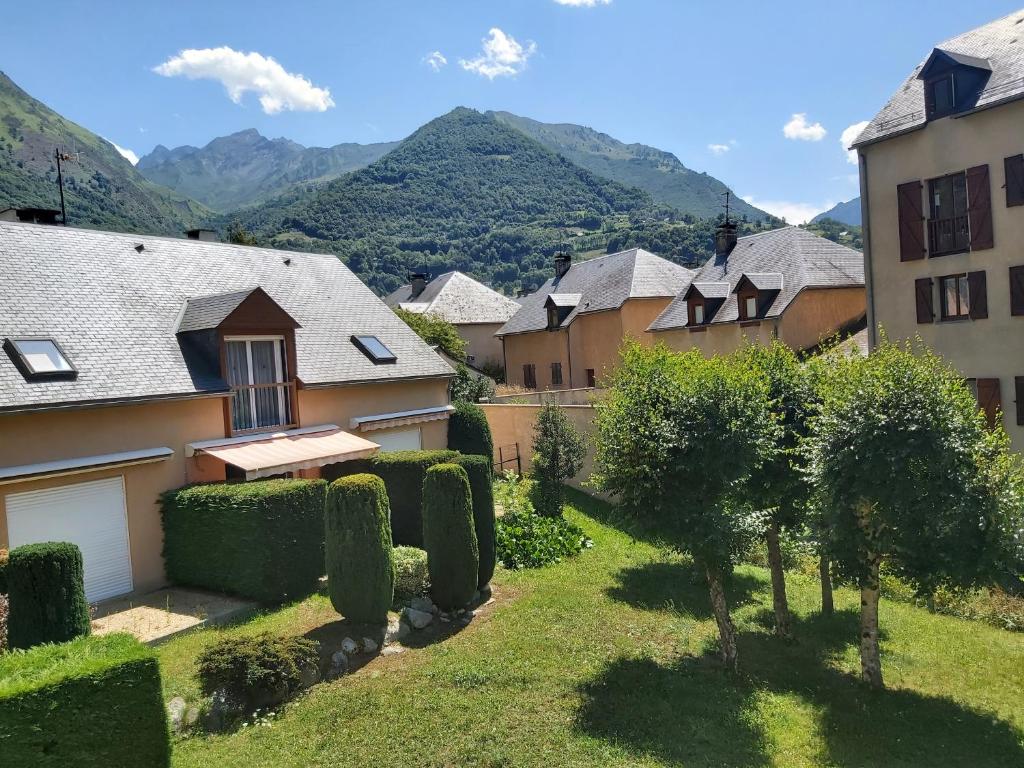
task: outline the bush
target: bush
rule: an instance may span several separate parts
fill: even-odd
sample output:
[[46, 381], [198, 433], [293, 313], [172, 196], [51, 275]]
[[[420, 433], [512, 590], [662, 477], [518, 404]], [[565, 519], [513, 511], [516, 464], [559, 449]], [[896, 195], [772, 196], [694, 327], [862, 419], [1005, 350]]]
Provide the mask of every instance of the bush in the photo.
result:
[[451, 400], [456, 404], [460, 402], [476, 403], [493, 397], [495, 393], [495, 385], [491, 379], [471, 373], [465, 364], [459, 364], [456, 368], [456, 375], [451, 381]]
[[469, 480], [471, 492], [474, 527], [477, 539], [479, 556], [478, 587], [482, 588], [489, 583], [493, 575], [496, 562], [495, 547], [495, 510], [493, 486], [493, 474], [490, 459], [478, 455], [460, 456], [454, 462], [466, 470]]
[[211, 644], [200, 655], [197, 661], [197, 676], [204, 694], [209, 695], [222, 690], [231, 702], [250, 712], [258, 708], [275, 705], [291, 697], [302, 688], [303, 677], [319, 671], [319, 651], [317, 642], [301, 637], [290, 637], [262, 634], [254, 636], [228, 637]]
[[430, 588], [430, 581], [426, 551], [419, 548], [400, 546], [394, 548], [395, 574], [394, 601], [396, 605], [428, 593]]
[[0, 594], [6, 595], [7, 593], [6, 568], [8, 564], [9, 558], [8, 550], [4, 549], [0, 549]]
[[489, 462], [493, 461], [493, 442], [486, 416], [482, 408], [474, 403], [468, 402], [457, 402], [455, 406], [455, 411], [450, 414], [448, 429], [448, 448], [469, 455], [481, 455], [486, 457]]
[[153, 651], [125, 633], [97, 637], [79, 638], [68, 643], [42, 645], [27, 651], [0, 656], [0, 762], [8, 766], [31, 766], [35, 768], [124, 768], [169, 766], [170, 745], [158, 663]]
[[383, 481], [375, 475], [360, 474], [336, 480], [328, 488], [325, 513], [326, 547], [326, 566], [330, 598], [335, 610], [354, 622], [384, 624], [394, 596], [395, 566], [393, 556], [388, 498]]
[[548, 517], [537, 515], [529, 499], [530, 489], [514, 473], [510, 472], [497, 484], [497, 497], [503, 509], [503, 515], [497, 519], [496, 532], [496, 546], [497, 558], [509, 569], [542, 567], [576, 555], [584, 549], [592, 546], [592, 542], [578, 527], [561, 517]]
[[444, 610], [451, 610], [465, 606], [476, 592], [479, 573], [479, 553], [473, 520], [470, 484], [466, 470], [455, 464], [439, 464], [427, 470], [423, 488], [423, 538], [427, 553], [432, 595], [435, 603]]
[[273, 603], [303, 597], [315, 590], [324, 570], [324, 510], [326, 483], [320, 480], [291, 480], [280, 479], [246, 483], [191, 486], [162, 494], [164, 554], [168, 578], [174, 583], [231, 593], [263, 602]]
[[18, 547], [11, 551], [6, 569], [10, 615], [8, 631], [8, 642], [11, 648], [28, 648], [45, 643], [61, 643], [90, 633], [90, 618], [84, 591], [82, 558], [80, 550], [76, 545], [66, 542], [47, 542]]
[[538, 513], [550, 517], [561, 516], [564, 502], [564, 482], [573, 477], [581, 470], [586, 453], [586, 447], [582, 437], [560, 407], [551, 403], [546, 403], [538, 414], [534, 429], [533, 452], [531, 474], [535, 478], [534, 501]]

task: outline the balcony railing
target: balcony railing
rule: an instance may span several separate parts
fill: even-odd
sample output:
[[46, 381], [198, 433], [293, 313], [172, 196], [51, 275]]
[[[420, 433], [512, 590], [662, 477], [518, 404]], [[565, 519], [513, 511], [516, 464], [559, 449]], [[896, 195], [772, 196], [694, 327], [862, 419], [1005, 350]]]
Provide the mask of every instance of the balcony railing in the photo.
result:
[[266, 431], [275, 428], [283, 429], [296, 427], [295, 418], [296, 381], [232, 386], [233, 395], [230, 402], [232, 435], [236, 435]]
[[969, 250], [970, 242], [969, 217], [965, 214], [948, 218], [928, 220], [929, 244], [929, 251], [931, 256], [937, 256]]

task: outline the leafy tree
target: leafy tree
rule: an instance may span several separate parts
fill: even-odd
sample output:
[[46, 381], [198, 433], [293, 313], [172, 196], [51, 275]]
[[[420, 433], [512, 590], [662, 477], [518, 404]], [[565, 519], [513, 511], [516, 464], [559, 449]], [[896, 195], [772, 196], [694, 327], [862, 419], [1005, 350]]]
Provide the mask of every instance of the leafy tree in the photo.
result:
[[860, 648], [862, 679], [873, 687], [882, 688], [878, 619], [879, 571], [882, 565], [927, 595], [940, 586], [955, 588], [992, 583], [999, 573], [1015, 566], [1024, 536], [1024, 472], [1019, 455], [1010, 453], [1008, 438], [1000, 426], [989, 432], [975, 400], [961, 377], [937, 356], [908, 342], [904, 346], [884, 341], [869, 357], [854, 359], [824, 380], [820, 412], [812, 418], [808, 444], [810, 476], [821, 499], [820, 508], [828, 523], [829, 547], [833, 560], [845, 575], [856, 578], [861, 590]]
[[561, 517], [565, 494], [563, 483], [574, 476], [581, 470], [586, 453], [586, 445], [583, 438], [561, 408], [553, 403], [546, 403], [539, 411], [534, 428], [532, 474], [535, 481], [533, 500], [537, 513], [550, 517]]
[[696, 349], [680, 355], [659, 344], [651, 349], [632, 342], [623, 348], [622, 361], [612, 375], [610, 392], [598, 404], [597, 485], [618, 497], [624, 512], [653, 521], [681, 550], [689, 552], [706, 577], [711, 603], [718, 627], [723, 660], [730, 671], [738, 668], [736, 637], [725, 594], [726, 578], [731, 574], [733, 557], [749, 543], [755, 530], [747, 501], [749, 479], [770, 454], [777, 437], [765, 380], [735, 358], [705, 358]]
[[396, 308], [395, 313], [414, 331], [425, 341], [432, 346], [437, 346], [449, 356], [461, 362], [465, 359], [466, 341], [462, 339], [454, 325], [435, 314], [419, 314]]
[[238, 220], [233, 220], [229, 226], [227, 231], [226, 238], [227, 242], [238, 245], [250, 246], [254, 246], [258, 245], [256, 236], [244, 227]]
[[463, 402], [474, 403], [493, 397], [495, 390], [494, 384], [490, 379], [472, 374], [466, 365], [460, 364], [456, 366], [456, 375], [451, 384], [451, 399], [453, 403]]

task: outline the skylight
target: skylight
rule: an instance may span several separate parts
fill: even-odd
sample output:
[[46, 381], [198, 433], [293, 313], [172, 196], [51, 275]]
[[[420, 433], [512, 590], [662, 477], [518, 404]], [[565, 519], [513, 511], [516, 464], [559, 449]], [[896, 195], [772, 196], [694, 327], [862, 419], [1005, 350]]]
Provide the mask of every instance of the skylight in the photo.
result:
[[72, 379], [77, 378], [77, 371], [71, 363], [64, 352], [54, 339], [45, 337], [27, 337], [25, 338], [5, 339], [3, 346], [8, 355], [25, 378], [29, 380]]
[[394, 363], [398, 360], [394, 353], [375, 336], [371, 335], [353, 335], [350, 340], [375, 364]]

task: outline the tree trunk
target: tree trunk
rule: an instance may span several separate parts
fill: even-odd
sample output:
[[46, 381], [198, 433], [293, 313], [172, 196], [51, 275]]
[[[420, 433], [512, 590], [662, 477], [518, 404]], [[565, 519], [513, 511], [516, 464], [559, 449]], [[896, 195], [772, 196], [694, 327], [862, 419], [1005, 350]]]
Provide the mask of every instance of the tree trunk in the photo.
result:
[[879, 580], [879, 566], [882, 559], [872, 547], [879, 533], [871, 518], [871, 505], [862, 500], [857, 509], [858, 523], [865, 537], [864, 552], [866, 571], [860, 581], [861, 595], [860, 649], [862, 673], [862, 680], [875, 689], [881, 689], [883, 685], [879, 646], [879, 629], [878, 612], [880, 585]]
[[791, 620], [786, 593], [785, 577], [780, 544], [780, 532], [778, 524], [773, 521], [769, 525], [765, 535], [766, 539], [772, 585], [775, 620], [775, 635], [787, 639], [792, 638]]
[[727, 670], [734, 673], [738, 671], [738, 653], [735, 628], [731, 619], [724, 590], [722, 575], [719, 571], [709, 566], [705, 566], [705, 570], [713, 612], [719, 629], [721, 652], [723, 661]]
[[825, 616], [831, 616], [834, 611], [834, 607], [832, 583], [830, 573], [830, 561], [827, 555], [821, 554], [819, 560], [819, 570], [821, 585], [821, 613]]

